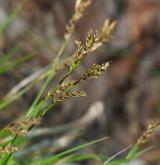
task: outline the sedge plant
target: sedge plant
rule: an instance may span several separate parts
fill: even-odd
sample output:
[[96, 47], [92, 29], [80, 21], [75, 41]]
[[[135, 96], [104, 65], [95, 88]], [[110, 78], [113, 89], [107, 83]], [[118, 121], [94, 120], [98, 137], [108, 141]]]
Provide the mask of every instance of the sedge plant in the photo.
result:
[[[0, 165], [20, 164], [13, 155], [27, 144], [27, 135], [32, 129], [40, 124], [42, 119], [48, 111], [53, 110], [54, 106], [66, 100], [72, 99], [74, 97], [85, 97], [87, 94], [82, 90], [78, 90], [79, 85], [85, 81], [96, 79], [103, 75], [110, 65], [109, 61], [101, 64], [97, 64], [95, 63], [88, 67], [88, 68], [80, 77], [76, 79], [72, 79], [71, 76], [75, 70], [79, 68], [80, 63], [88, 56], [91, 56], [98, 48], [102, 47], [104, 43], [109, 42], [112, 38], [112, 33], [116, 25], [115, 21], [111, 22], [107, 19], [99, 30], [90, 30], [87, 34], [84, 42], [77, 40], [75, 42], [77, 48], [73, 54], [69, 57], [62, 61], [62, 57], [68, 44], [69, 43], [77, 23], [82, 17], [84, 12], [88, 8], [92, 1], [93, 0], [76, 0], [75, 5], [75, 9], [74, 13], [66, 27], [66, 31], [64, 35], [64, 40], [58, 52], [56, 57], [52, 60], [50, 64], [41, 70], [30, 76], [26, 79], [25, 84], [21, 82], [4, 97], [4, 100], [0, 102], [0, 109], [7, 107], [10, 103], [14, 101], [25, 93], [30, 89], [33, 88], [36, 83], [40, 81], [43, 81], [42, 85], [37, 95], [30, 106], [27, 110], [25, 114], [9, 124], [0, 131]], [[111, 157], [103, 156], [92, 154], [83, 154], [75, 152], [86, 147], [102, 141], [108, 139], [106, 138], [95, 140], [89, 142], [64, 151], [52, 156], [48, 158], [43, 158], [40, 160], [31, 159], [27, 164], [24, 160], [23, 164], [39, 165], [62, 164], [80, 161], [93, 159], [97, 161], [100, 165], [125, 165], [131, 160], [141, 155], [144, 151], [140, 151], [140, 146], [147, 141], [148, 138], [153, 134], [155, 130], [160, 127], [159, 121], [153, 121], [148, 127], [146, 132], [138, 139], [136, 144], [127, 148]], [[53, 79], [57, 72], [67, 67], [68, 70], [61, 78], [59, 82], [44, 95], [49, 84]], [[21, 10], [21, 6], [19, 6], [14, 12], [9, 20], [4, 23], [0, 28], [1, 34], [5, 29]], [[8, 65], [1, 69], [0, 72], [6, 72], [14, 66], [22, 62], [26, 61], [31, 56], [27, 54], [26, 58], [21, 58], [17, 61], [13, 62], [8, 67]], [[120, 160], [116, 159], [117, 156], [124, 152], [127, 152], [126, 157]], [[10, 58], [10, 53], [0, 60], [3, 61]]]

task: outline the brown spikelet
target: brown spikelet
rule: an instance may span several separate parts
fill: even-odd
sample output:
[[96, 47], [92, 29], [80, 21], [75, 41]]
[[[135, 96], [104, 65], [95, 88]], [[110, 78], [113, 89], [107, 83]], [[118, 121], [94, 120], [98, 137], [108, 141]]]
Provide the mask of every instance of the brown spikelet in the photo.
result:
[[76, 0], [75, 7], [75, 12], [71, 19], [69, 21], [68, 25], [66, 27], [65, 39], [68, 40], [68, 39], [73, 32], [76, 24], [77, 22], [82, 16], [87, 7], [91, 4], [92, 1], [90, 0]]
[[[72, 83], [68, 82], [64, 84], [63, 83], [71, 74], [75, 69], [83, 58], [87, 56], [90, 53], [94, 51], [99, 47], [102, 46], [103, 43], [108, 41], [111, 37], [111, 34], [114, 28], [116, 23], [114, 22], [112, 22], [106, 21], [103, 26], [100, 32], [90, 30], [87, 35], [86, 38], [86, 40], [84, 44], [82, 44], [82, 42], [77, 40], [75, 42], [77, 46], [77, 50], [69, 60], [67, 60], [67, 63], [65, 62], [59, 67], [62, 68], [65, 66], [69, 66], [69, 70], [61, 80], [59, 83], [60, 85], [55, 88], [51, 91], [49, 91], [47, 95], [44, 97], [43, 101], [45, 101], [51, 98], [55, 98], [53, 100], [53, 102], [56, 102], [57, 98], [57, 92], [58, 94], [62, 93], [68, 88], [79, 83], [80, 81], [88, 79], [95, 79], [99, 77], [106, 69], [109, 65], [109, 63], [108, 63], [101, 65], [94, 64], [80, 79]], [[62, 101], [66, 96], [64, 98], [63, 93], [60, 97], [58, 96], [59, 100], [58, 102]], [[85, 3], [89, 0], [83, 1], [84, 0], [77, 2], [77, 5], [80, 5], [81, 3]]]
[[152, 121], [151, 121], [146, 130], [142, 135], [137, 141], [138, 146], [139, 145], [142, 145], [147, 142], [147, 141], [154, 133], [159, 127], [160, 129], [160, 121], [158, 120], [154, 120]]
[[61, 85], [57, 88], [56, 93], [62, 93], [63, 92], [74, 84], [74, 81], [70, 81], [68, 82], [64, 82], [61, 84], [59, 84]]
[[69, 89], [71, 87], [81, 82], [82, 81], [92, 79], [96, 79], [100, 77], [106, 70], [109, 66], [109, 62], [106, 63], [101, 65], [97, 64], [93, 64], [78, 80], [73, 80], [68, 82], [64, 82], [60, 83], [58, 87], [52, 91], [48, 92], [47, 96], [44, 97], [44, 99], [45, 101], [51, 98], [53, 98], [53, 103], [61, 102], [65, 99], [78, 96], [81, 97], [79, 96], [84, 96], [84, 91], [82, 95], [82, 92], [77, 93], [79, 92], [72, 93], [74, 92], [67, 92], [66, 94], [65, 90]]
[[68, 82], [64, 82], [60, 84], [59, 85], [55, 90], [51, 91], [48, 92], [47, 96], [45, 96], [43, 100], [47, 100], [53, 97], [56, 97], [57, 93], [58, 94], [64, 93], [63, 92], [74, 84], [74, 81], [70, 81]]
[[102, 40], [104, 42], [108, 42], [111, 38], [112, 37], [111, 34], [117, 23], [115, 22], [117, 21], [114, 21], [110, 23], [110, 22], [108, 19], [105, 21], [100, 33], [100, 40]]
[[111, 34], [116, 24], [115, 22], [110, 23], [108, 20], [107, 23], [106, 22], [99, 33], [96, 29], [96, 31], [89, 30], [91, 31], [87, 34], [85, 44], [83, 45], [81, 41], [77, 41], [75, 42], [77, 46], [77, 51], [74, 56], [73, 60], [74, 62], [79, 60], [81, 59], [90, 53], [94, 51], [99, 47], [102, 46], [103, 43], [109, 41], [111, 38]]
[[87, 55], [87, 54], [92, 52], [98, 48], [98, 47], [102, 45], [101, 41], [100, 43], [99, 40], [99, 36], [98, 31], [93, 32], [91, 29], [90, 32], [87, 34], [85, 44], [83, 45], [81, 41], [77, 41], [75, 42], [77, 46], [77, 51], [74, 57], [75, 62], [76, 61], [81, 59]]
[[64, 99], [68, 99], [74, 97], [82, 97], [86, 96], [86, 93], [83, 91], [76, 91], [74, 92], [68, 92], [64, 93], [61, 95], [56, 99], [54, 101], [58, 102], [62, 102]]
[[9, 146], [4, 146], [6, 147], [1, 147], [0, 150], [0, 154], [6, 154], [13, 153], [19, 150], [18, 149], [17, 147]]
[[112, 37], [112, 32], [114, 29], [116, 25], [116, 23], [115, 21], [111, 22], [108, 21], [110, 20], [106, 20], [100, 31], [94, 30], [96, 31], [91, 30], [87, 33], [85, 44], [82, 44], [82, 42], [78, 40], [75, 41], [76, 46], [77, 44], [77, 48], [76, 52], [59, 66], [59, 69], [63, 69], [65, 67], [74, 65], [76, 63], [86, 56], [90, 53], [91, 53], [97, 49], [98, 47], [102, 46], [104, 42], [108, 42]]
[[40, 120], [42, 119], [38, 118], [30, 118], [32, 119], [27, 119], [19, 120], [15, 122], [10, 124], [6, 129], [12, 133], [13, 134], [19, 136], [26, 136], [26, 135], [28, 131], [32, 126], [40, 124]]
[[105, 72], [108, 67], [109, 67], [109, 63], [108, 62], [105, 64], [100, 65], [98, 64], [94, 64], [88, 69], [84, 75], [82, 75], [81, 80], [92, 79], [96, 79]]
[[100, 64], [94, 64], [80, 77], [77, 81], [76, 80], [74, 84], [77, 84], [82, 81], [92, 79], [98, 79], [106, 70], [109, 66], [110, 64], [108, 61], [107, 63], [99, 65]]

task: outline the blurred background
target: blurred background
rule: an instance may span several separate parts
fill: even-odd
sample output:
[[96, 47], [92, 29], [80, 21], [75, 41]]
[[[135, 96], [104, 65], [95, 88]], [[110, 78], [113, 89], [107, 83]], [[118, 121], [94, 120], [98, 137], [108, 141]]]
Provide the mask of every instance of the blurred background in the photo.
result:
[[[114, 32], [112, 41], [101, 48], [93, 55], [85, 59], [79, 69], [75, 72], [74, 76], [78, 78], [93, 62], [102, 63], [106, 61], [111, 61], [111, 65], [107, 72], [100, 79], [86, 82], [79, 87], [84, 90], [88, 93], [86, 98], [68, 100], [59, 105], [48, 113], [43, 119], [41, 126], [35, 129], [29, 135], [32, 141], [28, 149], [16, 154], [17, 158], [24, 157], [31, 154], [38, 154], [36, 151], [40, 148], [39, 154], [44, 154], [44, 150], [50, 151], [52, 154], [63, 150], [89, 141], [108, 136], [108, 140], [101, 142], [86, 149], [85, 152], [111, 156], [128, 146], [135, 143], [138, 138], [152, 119], [159, 117], [160, 107], [160, 0], [93, 0], [92, 4], [84, 14], [84, 16], [79, 22], [76, 27], [75, 32], [66, 50], [63, 57], [71, 56], [75, 49], [74, 39], [79, 39], [84, 40], [87, 33], [90, 29], [99, 29], [103, 24], [106, 18], [117, 21], [117, 26]], [[17, 15], [13, 22], [0, 34], [0, 57], [12, 49], [18, 48], [13, 57], [15, 59], [29, 53], [36, 53], [34, 57], [25, 63], [19, 65], [13, 69], [0, 75], [0, 95], [1, 99], [15, 86], [25, 78], [31, 75], [49, 64], [56, 55], [59, 48], [63, 40], [66, 25], [74, 11], [74, 0], [29, 0], [22, 4], [22, 9]], [[24, 114], [33, 101], [42, 84], [42, 82], [36, 84], [33, 88], [8, 106], [4, 108], [6, 111], [0, 111], [0, 127], [2, 128], [12, 120]], [[160, 133], [151, 138], [146, 146], [154, 146], [154, 149], [145, 154], [134, 163], [136, 165], [156, 165], [160, 164]], [[0, 25], [6, 21], [8, 15], [15, 10], [22, 1], [16, 0], [0, 0]], [[48, 88], [50, 90], [63, 75], [61, 71], [51, 82]], [[84, 164], [91, 165], [97, 165], [96, 161], [86, 161], [74, 165]]]

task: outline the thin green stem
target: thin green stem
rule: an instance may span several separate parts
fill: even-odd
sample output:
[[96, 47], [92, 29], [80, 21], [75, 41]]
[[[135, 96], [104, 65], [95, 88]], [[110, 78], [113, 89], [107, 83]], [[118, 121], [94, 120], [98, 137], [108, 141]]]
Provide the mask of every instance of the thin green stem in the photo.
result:
[[49, 72], [48, 76], [41, 88], [37, 96], [29, 109], [26, 115], [26, 117], [29, 117], [31, 113], [34, 109], [34, 108], [40, 99], [44, 91], [51, 80], [54, 76], [55, 74], [55, 72], [52, 73], [52, 74]]

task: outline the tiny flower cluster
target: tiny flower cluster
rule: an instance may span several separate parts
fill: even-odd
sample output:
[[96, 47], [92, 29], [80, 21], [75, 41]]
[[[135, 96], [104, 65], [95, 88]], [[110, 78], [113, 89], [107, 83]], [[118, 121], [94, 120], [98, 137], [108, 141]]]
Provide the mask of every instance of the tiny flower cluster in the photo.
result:
[[93, 52], [98, 48], [102, 46], [104, 42], [107, 42], [111, 39], [112, 35], [111, 35], [113, 30], [114, 30], [116, 23], [115, 21], [110, 23], [110, 21], [108, 20], [106, 20], [100, 31], [94, 31], [90, 30], [87, 35], [86, 38], [85, 44], [82, 44], [82, 42], [78, 40], [75, 41], [75, 42], [77, 46], [77, 51], [60, 66], [58, 67], [61, 69], [67, 66], [71, 66], [71, 67], [76, 64], [82, 59], [88, 55], [88, 54]]
[[[82, 81], [92, 79], [97, 79], [100, 75], [104, 73], [106, 69], [109, 65], [109, 63], [103, 64], [102, 65], [94, 64], [77, 80], [70, 81], [66, 82], [65, 81], [72, 73], [78, 66], [79, 64], [82, 60], [84, 58], [91, 53], [101, 46], [102, 46], [104, 42], [108, 42], [111, 38], [111, 34], [116, 24], [116, 22], [111, 22], [107, 20], [99, 31], [95, 30], [95, 31], [90, 30], [87, 35], [84, 43], [78, 40], [74, 42], [77, 44], [77, 49], [73, 55], [68, 59], [63, 62], [57, 69], [62, 69], [67, 66], [69, 69], [68, 71], [60, 81], [58, 85], [53, 90], [48, 92], [48, 93], [43, 99], [44, 102], [50, 99], [52, 99], [53, 104], [63, 101], [63, 100], [68, 98], [75, 97], [85, 96], [86, 94], [82, 91], [76, 91], [70, 92], [71, 88], [76, 85]], [[71, 19], [67, 27], [67, 31], [65, 35], [65, 38], [67, 41], [73, 31], [76, 23], [82, 16], [82, 14], [91, 2], [91, 0], [77, 0], [76, 2], [75, 9], [75, 13]]]
[[92, 1], [90, 0], [77, 0], [75, 6], [75, 13], [69, 21], [69, 23], [66, 28], [65, 39], [67, 40], [70, 36], [70, 35], [73, 31], [75, 27], [76, 23], [82, 16], [87, 7], [91, 4]]
[[63, 78], [61, 81], [62, 82], [68, 77], [70, 76], [73, 71], [77, 68], [82, 59], [94, 51], [99, 47], [103, 45], [103, 43], [109, 41], [110, 38], [111, 40], [111, 34], [116, 24], [116, 22], [111, 22], [110, 24], [109, 20], [106, 20], [100, 31], [101, 32], [95, 31], [93, 32], [92, 30], [88, 33], [86, 39], [85, 44], [82, 44], [82, 42], [77, 40], [75, 43], [76, 43], [77, 47], [77, 51], [66, 61], [60, 66], [58, 67], [61, 69], [67, 66], [69, 67], [69, 71], [68, 72]]
[[105, 21], [100, 33], [100, 39], [98, 39], [102, 42], [108, 42], [112, 37], [112, 35], [111, 34], [116, 25], [116, 21], [113, 21], [111, 24], [108, 18], [106, 21]]
[[6, 154], [13, 153], [19, 150], [18, 149], [17, 147], [9, 146], [4, 146], [6, 147], [1, 147], [0, 150], [0, 154]]
[[53, 98], [53, 103], [57, 103], [61, 102], [65, 99], [71, 98], [74, 97], [79, 97], [86, 96], [85, 92], [84, 91], [80, 91], [68, 92], [69, 89], [78, 84], [82, 81], [94, 79], [96, 79], [104, 73], [109, 66], [109, 62], [106, 63], [101, 65], [99, 64], [94, 64], [81, 76], [78, 80], [74, 80], [66, 82], [63, 82], [59, 84], [59, 86], [52, 91], [48, 92], [47, 96], [44, 97], [44, 99], [45, 101], [51, 98]]
[[99, 42], [100, 36], [98, 31], [93, 32], [92, 30], [89, 32], [88, 33], [86, 39], [85, 45], [82, 44], [82, 42], [77, 40], [75, 43], [76, 43], [77, 47], [77, 51], [75, 55], [74, 60], [76, 60], [76, 61], [81, 59], [87, 55], [87, 54], [92, 52], [98, 48], [98, 47], [102, 45], [102, 44], [103, 43]]
[[73, 81], [64, 82], [60, 84], [59, 85], [59, 86], [52, 91], [48, 92], [47, 97], [46, 95], [44, 99], [45, 101], [51, 98], [53, 98], [53, 103], [57, 103], [61, 102], [65, 99], [71, 98], [74, 97], [81, 97], [86, 96], [85, 92], [83, 91], [78, 91], [68, 92], [68, 91], [75, 83], [74, 79]]
[[15, 122], [10, 124], [6, 129], [12, 133], [13, 134], [19, 136], [26, 136], [26, 135], [28, 131], [32, 126], [40, 124], [41, 119], [39, 118], [33, 118], [29, 119], [19, 120]]
[[65, 91], [67, 89], [71, 87], [74, 83], [74, 81], [70, 81], [68, 82], [64, 82], [61, 84], [60, 85], [56, 90], [55, 93], [61, 93]]
[[58, 98], [54, 98], [54, 102], [59, 103], [57, 102], [61, 102], [65, 99], [68, 99], [74, 97], [82, 97], [86, 96], [86, 93], [83, 91], [76, 91], [72, 92], [68, 92], [61, 94]]
[[147, 129], [137, 141], [137, 144], [140, 145], [145, 144], [147, 141], [153, 134], [159, 127], [160, 129], [160, 121], [158, 120], [155, 120], [151, 121], [152, 122], [148, 125]]
[[66, 89], [70, 88], [74, 83], [74, 81], [68, 81], [70, 82], [65, 82], [61, 83], [58, 87], [53, 90], [49, 92], [48, 92], [47, 96], [44, 97], [43, 101], [45, 101], [52, 97], [55, 97], [57, 95], [55, 94], [60, 94], [64, 93]]
[[93, 52], [94, 51], [99, 47], [102, 46], [103, 43], [108, 41], [111, 37], [111, 33], [113, 30], [116, 24], [116, 22], [114, 22], [110, 23], [108, 19], [104, 24], [100, 32], [96, 31], [98, 30], [94, 31], [90, 30], [87, 35], [85, 44], [83, 45], [81, 41], [76, 41], [77, 47], [78, 47], [77, 52], [74, 58], [75, 60], [79, 60], [81, 59], [89, 53]]
[[80, 80], [95, 79], [99, 78], [99, 76], [101, 76], [106, 70], [109, 66], [109, 62], [105, 63], [107, 64], [98, 65], [100, 64], [94, 64], [84, 73], [86, 74], [83, 74], [81, 78], [80, 79]]

